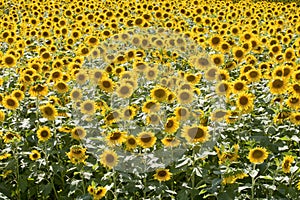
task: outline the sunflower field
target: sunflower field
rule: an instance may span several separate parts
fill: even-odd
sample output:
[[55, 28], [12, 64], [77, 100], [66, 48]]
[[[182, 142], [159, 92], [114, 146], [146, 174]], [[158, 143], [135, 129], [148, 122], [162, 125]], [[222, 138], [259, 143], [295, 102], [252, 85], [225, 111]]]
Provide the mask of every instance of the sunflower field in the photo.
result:
[[0, 0], [0, 199], [24, 200], [29, 199], [127, 199], [131, 200], [148, 199], [192, 200], [205, 199], [284, 199], [297, 200], [300, 195], [300, 22], [300, 5], [298, 1], [214, 0], [133, 0]]

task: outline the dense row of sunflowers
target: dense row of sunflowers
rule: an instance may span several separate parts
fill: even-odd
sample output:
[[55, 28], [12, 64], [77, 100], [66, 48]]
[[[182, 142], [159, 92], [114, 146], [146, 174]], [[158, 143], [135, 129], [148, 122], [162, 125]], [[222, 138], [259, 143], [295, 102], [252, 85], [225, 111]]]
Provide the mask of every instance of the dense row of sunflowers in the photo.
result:
[[0, 75], [0, 176], [0, 199], [216, 199], [298, 199], [300, 187], [299, 171], [300, 79], [300, 25], [299, 21], [300, 11], [296, 3], [278, 3], [243, 1], [239, 2], [210, 0], [174, 1], [102, 1], [80, 0], [73, 1], [43, 0], [0, 0]]

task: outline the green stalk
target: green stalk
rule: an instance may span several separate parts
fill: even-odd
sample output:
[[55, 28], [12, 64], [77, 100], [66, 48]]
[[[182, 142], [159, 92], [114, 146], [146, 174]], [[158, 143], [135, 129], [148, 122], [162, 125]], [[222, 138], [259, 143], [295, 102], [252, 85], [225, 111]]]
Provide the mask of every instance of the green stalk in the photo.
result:
[[44, 143], [43, 148], [44, 153], [45, 155], [46, 165], [48, 173], [50, 173], [51, 177], [50, 175], [50, 181], [52, 188], [54, 192], [55, 198], [58, 199], [59, 199], [55, 186], [54, 187], [53, 177], [50, 171], [49, 170], [49, 166], [48, 155], [46, 151], [47, 149], [46, 143]]
[[[254, 190], [255, 182], [255, 180], [256, 182], [255, 177], [251, 177], [252, 179], [251, 192], [251, 200], [254, 200]], [[253, 172], [255, 170], [256, 166], [256, 164], [254, 164], [253, 167]]]
[[16, 191], [17, 199], [19, 200], [21, 199], [20, 188], [19, 184], [20, 180], [19, 167], [18, 155], [17, 150], [17, 145], [16, 147], [14, 142], [13, 147], [14, 147], [13, 150], [14, 158], [16, 162], [16, 182], [17, 186]]

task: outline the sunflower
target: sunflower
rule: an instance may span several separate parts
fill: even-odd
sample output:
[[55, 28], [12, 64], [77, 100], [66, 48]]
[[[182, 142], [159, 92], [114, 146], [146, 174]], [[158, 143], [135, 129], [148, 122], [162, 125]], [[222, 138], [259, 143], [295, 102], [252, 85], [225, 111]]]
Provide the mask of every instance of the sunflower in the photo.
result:
[[115, 83], [109, 78], [103, 78], [99, 81], [99, 85], [100, 89], [108, 93], [110, 93], [114, 91]]
[[194, 85], [198, 83], [199, 83], [200, 80], [202, 76], [199, 72], [199, 74], [185, 73], [184, 77], [187, 82]]
[[244, 49], [239, 47], [233, 47], [233, 51], [232, 49], [233, 55], [235, 60], [239, 62], [244, 58], [245, 54]]
[[182, 130], [181, 136], [185, 138], [189, 143], [195, 143], [199, 142], [202, 143], [206, 142], [209, 138], [209, 135], [207, 127], [200, 125], [195, 125], [189, 126], [187, 125], [183, 127]]
[[40, 105], [40, 109], [42, 113], [42, 115], [43, 117], [48, 119], [49, 120], [55, 120], [55, 119], [58, 114], [57, 110], [56, 109], [52, 104], [48, 103], [48, 104], [41, 106]]
[[33, 150], [32, 150], [30, 155], [29, 153], [29, 158], [34, 161], [40, 159], [41, 157], [41, 153], [40, 155], [39, 151], [35, 150]]
[[211, 67], [206, 70], [204, 75], [206, 80], [211, 81], [215, 80], [216, 78], [217, 73], [218, 75], [218, 68], [214, 66], [212, 67]]
[[212, 62], [210, 58], [208, 58], [205, 56], [204, 55], [200, 55], [200, 56], [193, 58], [194, 60], [193, 64], [199, 69], [201, 70], [206, 69], [212, 66]]
[[62, 78], [63, 74], [59, 69], [56, 69], [52, 70], [52, 71], [49, 77], [51, 80], [56, 81]]
[[12, 67], [16, 65], [16, 59], [13, 55], [9, 54], [10, 55], [6, 55], [2, 58], [2, 62], [5, 67]]
[[50, 61], [52, 57], [51, 56], [50, 52], [47, 51], [43, 52], [40, 56], [41, 60], [45, 62]]
[[290, 155], [288, 155], [284, 157], [282, 164], [282, 169], [284, 173], [290, 173], [290, 169], [291, 165], [294, 161], [294, 157]]
[[4, 122], [5, 120], [5, 113], [4, 112], [0, 110], [0, 122]]
[[86, 137], [86, 130], [82, 127], [81, 127], [77, 126], [79, 127], [74, 127], [71, 131], [71, 137], [76, 140], [80, 140]]
[[66, 153], [68, 157], [73, 164], [85, 163], [85, 159], [89, 158], [88, 157], [88, 155], [86, 155], [86, 148], [81, 147], [83, 146], [77, 145], [73, 145], [72, 147], [71, 145], [70, 151], [67, 153]]
[[90, 71], [89, 74], [90, 78], [94, 84], [99, 83], [100, 79], [105, 78], [109, 77], [108, 76], [107, 72], [106, 72], [103, 70], [98, 69], [94, 69]]
[[272, 72], [272, 77], [273, 77], [276, 78], [274, 77], [278, 78], [283, 77], [284, 73], [283, 70], [283, 66], [277, 66]]
[[75, 76], [76, 82], [81, 85], [83, 85], [87, 80], [89, 76], [88, 75], [87, 71], [85, 70], [80, 70]]
[[290, 117], [290, 121], [294, 124], [296, 125], [300, 125], [300, 112], [295, 112], [297, 113], [292, 113]]
[[216, 90], [215, 88], [217, 94], [220, 95], [224, 95], [228, 97], [229, 97], [229, 96], [231, 93], [231, 84], [227, 81], [222, 81], [218, 83], [217, 82], [216, 88]]
[[158, 182], [162, 182], [167, 181], [171, 179], [172, 173], [169, 172], [169, 169], [157, 169], [155, 174], [153, 175], [154, 179], [160, 181]]
[[127, 98], [131, 97], [131, 96], [133, 92], [133, 87], [129, 84], [125, 82], [124, 82], [122, 83], [121, 83], [119, 87], [116, 89], [117, 95], [121, 98]]
[[149, 67], [148, 64], [142, 61], [137, 61], [133, 63], [133, 68], [134, 72], [139, 72], [143, 73], [147, 71]]
[[157, 86], [151, 90], [150, 93], [151, 98], [159, 102], [165, 101], [167, 98], [169, 91], [168, 92], [167, 88], [161, 86]]
[[145, 113], [151, 113], [156, 112], [160, 110], [160, 103], [155, 100], [147, 100], [147, 101], [143, 103], [142, 111]]
[[252, 111], [254, 106], [253, 103], [254, 99], [253, 95], [243, 92], [241, 94], [240, 92], [237, 98], [236, 103], [238, 110], [242, 111], [244, 113], [248, 113]]
[[161, 140], [161, 141], [164, 146], [169, 147], [175, 147], [179, 146], [180, 142], [180, 140], [175, 137], [169, 136], [166, 137]]
[[249, 159], [251, 163], [256, 164], [260, 164], [264, 162], [264, 160], [268, 158], [268, 153], [266, 149], [261, 147], [258, 147], [251, 149], [248, 155], [248, 159]]
[[30, 96], [34, 97], [38, 97], [40, 98], [46, 96], [48, 93], [48, 87], [46, 85], [38, 84], [36, 85], [34, 85], [30, 87], [29, 92]]
[[273, 94], [281, 94], [285, 93], [286, 89], [288, 88], [288, 84], [286, 80], [284, 79], [276, 78], [272, 80], [271, 79], [268, 85], [270, 89], [270, 92]]
[[194, 95], [193, 91], [182, 89], [181, 91], [180, 89], [177, 93], [177, 99], [179, 103], [179, 104], [184, 105], [192, 103], [194, 99]]
[[100, 163], [105, 167], [109, 169], [111, 169], [115, 167], [118, 163], [118, 156], [115, 151], [111, 150], [104, 150], [104, 151], [100, 156]]
[[92, 100], [86, 100], [82, 102], [80, 106], [80, 109], [81, 113], [89, 115], [93, 115], [95, 112], [96, 106], [94, 101]]
[[95, 188], [94, 192], [92, 196], [94, 197], [94, 200], [99, 200], [104, 197], [105, 197], [107, 191], [108, 190], [104, 187], [97, 186], [99, 187]]
[[73, 101], [77, 101], [76, 102], [81, 100], [82, 96], [82, 90], [81, 89], [73, 88], [71, 92], [70, 91], [70, 96]]
[[241, 80], [237, 80], [233, 82], [232, 85], [232, 90], [234, 94], [240, 93], [241, 92], [249, 90], [248, 89], [248, 85], [247, 87], [246, 81]]
[[229, 111], [226, 117], [226, 122], [227, 124], [231, 124], [235, 122], [239, 119], [239, 113], [236, 111]]
[[125, 142], [126, 146], [126, 150], [130, 151], [136, 148], [137, 146], [137, 140], [135, 136], [131, 135], [130, 134], [127, 138], [126, 136], [126, 140]]
[[169, 117], [166, 122], [164, 128], [165, 128], [164, 130], [165, 132], [170, 134], [175, 133], [178, 129], [180, 124], [179, 123], [176, 117]]
[[57, 81], [59, 82], [55, 83], [54, 88], [57, 92], [61, 94], [66, 93], [68, 92], [69, 88], [67, 84], [68, 83], [66, 83], [63, 81]]
[[222, 164], [228, 160], [231, 162], [237, 161], [237, 160], [239, 157], [238, 153], [239, 147], [239, 145], [238, 144], [234, 144], [232, 148], [233, 150], [220, 153], [220, 149], [217, 147], [215, 147], [215, 149], [217, 153], [217, 155], [219, 159], [219, 164]]
[[105, 123], [110, 125], [111, 124], [115, 123], [119, 121], [121, 117], [121, 113], [119, 111], [115, 110], [114, 111], [110, 111], [106, 116], [105, 119]]
[[295, 53], [293, 48], [287, 48], [285, 51], [284, 56], [284, 60], [287, 62], [295, 59]]
[[147, 80], [152, 81], [150, 80], [155, 80], [157, 77], [158, 71], [156, 67], [151, 67], [153, 68], [148, 68], [145, 74]]
[[44, 142], [48, 140], [49, 140], [49, 139], [51, 136], [51, 132], [49, 127], [45, 126], [41, 127], [37, 130], [37, 136], [39, 140], [40, 141]]
[[132, 106], [129, 106], [127, 107], [122, 110], [122, 118], [126, 120], [129, 120], [133, 119], [136, 115], [136, 108]]
[[217, 121], [219, 122], [223, 120], [227, 117], [228, 113], [227, 110], [217, 110], [211, 113], [211, 120], [213, 121]]
[[185, 107], [183, 107], [179, 106], [181, 107], [176, 107], [174, 111], [175, 117], [176, 115], [177, 120], [184, 121], [188, 119], [190, 115], [190, 114], [189, 110]]
[[248, 71], [246, 75], [248, 81], [253, 82], [259, 82], [261, 78], [261, 74], [259, 70], [253, 69], [249, 71]]
[[227, 81], [231, 78], [230, 77], [228, 70], [219, 70], [216, 75], [217, 76], [215, 76], [217, 81], [224, 81], [222, 80]]
[[21, 138], [19, 134], [17, 134], [7, 131], [9, 132], [4, 133], [6, 134], [2, 136], [2, 138], [4, 141], [4, 143], [8, 143], [12, 142], [16, 140], [20, 140]]
[[157, 138], [155, 137], [154, 133], [153, 133], [149, 131], [148, 132], [144, 131], [144, 132], [139, 133], [137, 137], [137, 144], [143, 148], [149, 148], [153, 147], [155, 143]]
[[16, 110], [19, 106], [19, 104], [18, 99], [12, 96], [5, 96], [3, 100], [2, 101], [3, 106], [7, 109], [12, 110]]
[[154, 113], [150, 113], [146, 118], [146, 124], [149, 125], [149, 124], [154, 125], [159, 125], [160, 123], [160, 119], [159, 115], [158, 115]]
[[116, 130], [111, 132], [106, 136], [106, 138], [108, 145], [113, 146], [117, 145], [121, 145], [122, 143], [126, 141], [126, 134], [127, 136], [126, 132], [118, 131], [120, 130]]
[[23, 100], [25, 96], [23, 91], [19, 90], [15, 90], [12, 92], [12, 96], [14, 97], [19, 101]]
[[294, 96], [290, 96], [287, 100], [286, 102], [287, 106], [291, 108], [292, 109], [298, 110], [300, 107], [300, 97]]
[[224, 56], [221, 54], [213, 54], [211, 57], [212, 61], [215, 66], [221, 66], [224, 62]]
[[298, 97], [300, 97], [300, 83], [295, 83], [290, 86], [290, 90], [292, 93], [294, 95]]
[[209, 41], [209, 45], [216, 49], [218, 49], [218, 48], [222, 42], [223, 41], [221, 36], [217, 35], [213, 35], [210, 39]]

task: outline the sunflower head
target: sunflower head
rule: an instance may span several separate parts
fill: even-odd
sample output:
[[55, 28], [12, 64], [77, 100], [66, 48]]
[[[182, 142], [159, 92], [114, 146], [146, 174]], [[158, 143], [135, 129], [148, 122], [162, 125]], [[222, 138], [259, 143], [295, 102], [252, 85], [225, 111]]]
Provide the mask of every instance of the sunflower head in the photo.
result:
[[261, 147], [258, 147], [251, 149], [248, 155], [248, 159], [249, 159], [251, 163], [256, 164], [260, 164], [264, 162], [264, 160], [268, 158], [268, 153], [266, 149]]
[[117, 165], [118, 163], [118, 156], [114, 151], [110, 150], [105, 150], [100, 156], [100, 162], [103, 166], [108, 168], [111, 169]]
[[158, 182], [162, 182], [167, 181], [171, 179], [172, 174], [173, 173], [169, 172], [169, 169], [157, 169], [155, 174], [153, 175], [154, 179], [160, 181]]

